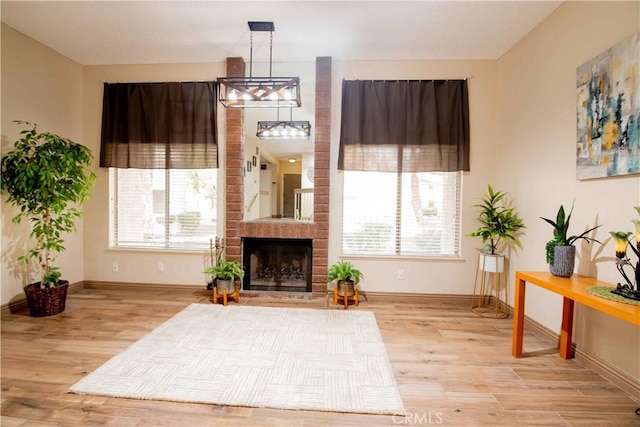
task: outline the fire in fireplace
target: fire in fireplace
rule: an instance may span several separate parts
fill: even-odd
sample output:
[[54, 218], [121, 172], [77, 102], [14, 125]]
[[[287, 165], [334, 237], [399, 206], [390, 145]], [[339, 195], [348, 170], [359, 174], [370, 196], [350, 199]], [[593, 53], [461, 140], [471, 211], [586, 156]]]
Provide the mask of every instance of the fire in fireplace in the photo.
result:
[[257, 238], [244, 238], [243, 243], [243, 258], [245, 273], [242, 289], [249, 290], [302, 292], [312, 292], [312, 239], [279, 239]]

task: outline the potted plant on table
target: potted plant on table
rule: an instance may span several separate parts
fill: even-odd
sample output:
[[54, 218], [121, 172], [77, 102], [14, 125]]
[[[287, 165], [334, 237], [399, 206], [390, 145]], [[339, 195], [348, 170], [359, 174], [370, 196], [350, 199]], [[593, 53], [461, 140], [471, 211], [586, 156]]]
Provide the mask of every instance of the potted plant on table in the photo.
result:
[[54, 264], [57, 255], [65, 250], [63, 234], [76, 231], [75, 220], [83, 215], [77, 208], [90, 194], [90, 190], [96, 178], [95, 174], [88, 170], [93, 158], [91, 151], [86, 147], [71, 140], [48, 132], [38, 132], [35, 124], [17, 120], [16, 123], [26, 125], [26, 129], [21, 131], [21, 138], [14, 143], [14, 148], [2, 156], [1, 165], [2, 175], [1, 179], [2, 189], [8, 196], [6, 201], [10, 205], [18, 207], [20, 212], [11, 220], [18, 225], [24, 218], [32, 225], [30, 236], [36, 243], [25, 255], [18, 257], [18, 261], [27, 265], [32, 261], [38, 264], [40, 281], [27, 285], [24, 289], [31, 315], [37, 317], [54, 315], [64, 311], [69, 282], [61, 279], [61, 272]]
[[327, 278], [328, 282], [337, 281], [338, 293], [341, 296], [353, 296], [355, 293], [355, 287], [364, 277], [363, 273], [350, 262], [341, 260], [331, 265], [328, 271]]
[[588, 229], [579, 235], [568, 236], [568, 230], [570, 225], [570, 221], [574, 206], [573, 203], [570, 211], [567, 216], [562, 204], [557, 213], [555, 221], [549, 218], [539, 217], [553, 227], [553, 238], [547, 242], [545, 248], [546, 260], [550, 267], [550, 271], [553, 275], [561, 277], [570, 277], [573, 273], [575, 261], [575, 248], [574, 244], [577, 240], [582, 239], [589, 243], [592, 241], [602, 244], [596, 239], [588, 237], [587, 234], [600, 227], [600, 225], [595, 226]]
[[[478, 229], [467, 234], [467, 236], [476, 237], [481, 237], [484, 245], [480, 257], [479, 265], [484, 271], [497, 272], [502, 272], [504, 265], [504, 257], [500, 251], [506, 244], [511, 243], [517, 247], [521, 247], [521, 243], [519, 237], [523, 228], [526, 228], [523, 222], [519, 217], [514, 207], [505, 205], [504, 200], [508, 193], [494, 190], [489, 184], [487, 187], [488, 192], [482, 199], [482, 203], [473, 206], [479, 208], [477, 220], [481, 225]], [[484, 255], [492, 255], [490, 258]]]
[[210, 266], [205, 269], [204, 273], [216, 278], [215, 287], [216, 285], [218, 293], [222, 294], [225, 290], [229, 293], [235, 292], [235, 283], [236, 279], [242, 279], [245, 273], [241, 265], [238, 261], [229, 261], [221, 257], [218, 261], [217, 265]]

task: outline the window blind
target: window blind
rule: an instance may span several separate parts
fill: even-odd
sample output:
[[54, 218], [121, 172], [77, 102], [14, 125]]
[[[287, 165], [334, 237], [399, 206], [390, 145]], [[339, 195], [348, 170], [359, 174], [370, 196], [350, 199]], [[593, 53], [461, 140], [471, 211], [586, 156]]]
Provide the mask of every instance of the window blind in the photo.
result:
[[460, 214], [462, 174], [458, 172], [387, 173], [382, 172], [344, 171], [343, 214], [343, 231], [342, 252], [346, 255], [418, 256], [454, 258], [459, 256], [460, 228]]
[[111, 169], [110, 170], [112, 184], [113, 214], [112, 246], [117, 247], [195, 250], [209, 248], [209, 240], [215, 238], [217, 223], [216, 211], [217, 195], [217, 169], [173, 169], [169, 170], [149, 169]]

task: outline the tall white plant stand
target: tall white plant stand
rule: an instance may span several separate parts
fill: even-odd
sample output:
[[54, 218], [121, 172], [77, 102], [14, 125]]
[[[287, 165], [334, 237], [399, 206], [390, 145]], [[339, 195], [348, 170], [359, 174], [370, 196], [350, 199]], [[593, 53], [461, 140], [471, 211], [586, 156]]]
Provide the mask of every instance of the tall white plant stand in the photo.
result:
[[473, 312], [483, 317], [494, 318], [504, 318], [508, 317], [508, 288], [505, 273], [505, 256], [501, 254], [491, 255], [493, 254], [480, 253], [478, 259], [477, 271], [475, 277], [473, 293], [471, 303]]

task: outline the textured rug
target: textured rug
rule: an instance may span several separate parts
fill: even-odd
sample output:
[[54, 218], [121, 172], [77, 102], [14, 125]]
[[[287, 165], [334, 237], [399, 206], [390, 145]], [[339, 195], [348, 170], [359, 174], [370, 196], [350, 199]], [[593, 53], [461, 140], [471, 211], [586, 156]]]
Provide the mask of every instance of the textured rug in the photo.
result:
[[203, 304], [192, 304], [71, 387], [69, 392], [139, 399], [151, 399], [239, 406], [382, 414], [403, 413], [403, 405], [374, 315], [370, 311], [302, 309]]
[[638, 301], [615, 294], [610, 291], [615, 288], [611, 287], [605, 286], [592, 286], [585, 289], [590, 293], [606, 299], [624, 303], [632, 305], [640, 305], [640, 301]]

